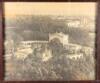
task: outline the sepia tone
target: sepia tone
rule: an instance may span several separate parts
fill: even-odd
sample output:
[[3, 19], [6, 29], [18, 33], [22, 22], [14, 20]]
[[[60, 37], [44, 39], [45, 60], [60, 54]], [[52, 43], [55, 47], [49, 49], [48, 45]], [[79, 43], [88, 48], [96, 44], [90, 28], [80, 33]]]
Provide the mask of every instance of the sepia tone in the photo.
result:
[[[5, 80], [23, 80], [21, 81], [28, 80], [95, 80], [95, 61], [96, 63], [95, 54], [95, 12], [96, 10], [95, 3], [25, 3], [27, 2], [22, 3], [18, 3], [6, 2], [5, 5], [5, 44], [4, 42], [5, 48], [5, 56], [4, 54], [5, 62]], [[80, 4], [81, 8], [79, 6]]]

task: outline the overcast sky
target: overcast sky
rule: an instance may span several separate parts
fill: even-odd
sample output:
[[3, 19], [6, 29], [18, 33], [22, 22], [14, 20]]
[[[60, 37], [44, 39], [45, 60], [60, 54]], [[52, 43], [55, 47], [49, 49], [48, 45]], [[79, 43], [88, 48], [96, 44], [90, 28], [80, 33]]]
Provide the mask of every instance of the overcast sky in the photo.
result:
[[63, 3], [59, 2], [58, 3], [56, 2], [40, 2], [42, 3], [38, 2], [5, 2], [4, 6], [5, 10], [5, 16], [10, 17], [17, 15], [60, 15], [64, 16], [62, 15], [67, 16], [90, 16], [94, 18], [96, 14], [96, 5], [98, 4], [91, 2], [91, 3], [89, 2], [85, 3], [87, 2], [81, 3], [82, 2], [78, 3], [69, 3], [71, 2], [67, 3], [69, 2], [64, 3], [62, 2]]

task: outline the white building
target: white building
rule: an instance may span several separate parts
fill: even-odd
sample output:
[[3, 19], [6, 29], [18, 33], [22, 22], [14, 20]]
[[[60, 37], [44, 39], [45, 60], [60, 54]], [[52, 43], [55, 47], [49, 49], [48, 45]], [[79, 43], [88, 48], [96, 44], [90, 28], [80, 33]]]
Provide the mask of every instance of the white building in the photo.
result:
[[62, 33], [55, 32], [57, 33], [51, 34], [49, 34], [49, 41], [53, 40], [54, 38], [58, 38], [63, 45], [67, 45], [68, 43], [68, 35], [65, 35], [65, 34], [61, 32]]
[[74, 53], [76, 53], [80, 51], [82, 47], [83, 46], [76, 44], [72, 44], [70, 43], [64, 46], [66, 49], [67, 50], [74, 51]]
[[68, 22], [66, 23], [68, 27], [73, 27], [78, 28], [81, 24], [82, 23], [78, 20], [68, 20], [70, 21], [66, 21]]
[[49, 42], [47, 41], [39, 41], [35, 40], [37, 41], [22, 41], [21, 44], [26, 45], [37, 44], [41, 44], [39, 43], [43, 44], [41, 43], [46, 44]]

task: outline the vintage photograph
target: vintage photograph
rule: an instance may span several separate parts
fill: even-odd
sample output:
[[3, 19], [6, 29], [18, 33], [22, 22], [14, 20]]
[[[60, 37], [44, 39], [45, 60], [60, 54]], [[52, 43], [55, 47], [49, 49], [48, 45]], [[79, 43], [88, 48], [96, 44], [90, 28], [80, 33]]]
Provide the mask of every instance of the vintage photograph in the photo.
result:
[[4, 3], [5, 15], [5, 40], [4, 44], [5, 48], [4, 52], [5, 68], [5, 80], [11, 81], [12, 80], [19, 81], [17, 80], [26, 81], [35, 81], [39, 80], [52, 81], [58, 81], [63, 80], [61, 81], [78, 80], [95, 80], [96, 65], [95, 50], [95, 40], [96, 30], [95, 26], [96, 10], [96, 3], [83, 3], [79, 2], [75, 3], [71, 3], [66, 2], [66, 3], [46, 2], [40, 3], [42, 2], [35, 3], [37, 2], [6, 2]]

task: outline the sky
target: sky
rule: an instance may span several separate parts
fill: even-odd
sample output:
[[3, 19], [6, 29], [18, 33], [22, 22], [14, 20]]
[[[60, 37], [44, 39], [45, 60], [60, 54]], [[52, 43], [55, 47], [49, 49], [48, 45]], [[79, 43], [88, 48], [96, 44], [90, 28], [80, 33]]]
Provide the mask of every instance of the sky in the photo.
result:
[[96, 14], [96, 5], [98, 5], [94, 2], [82, 2], [84, 3], [80, 2], [6, 2], [4, 3], [5, 15], [7, 17], [12, 17], [18, 15], [53, 15], [58, 16], [56, 15], [67, 16], [89, 16], [95, 18]]

